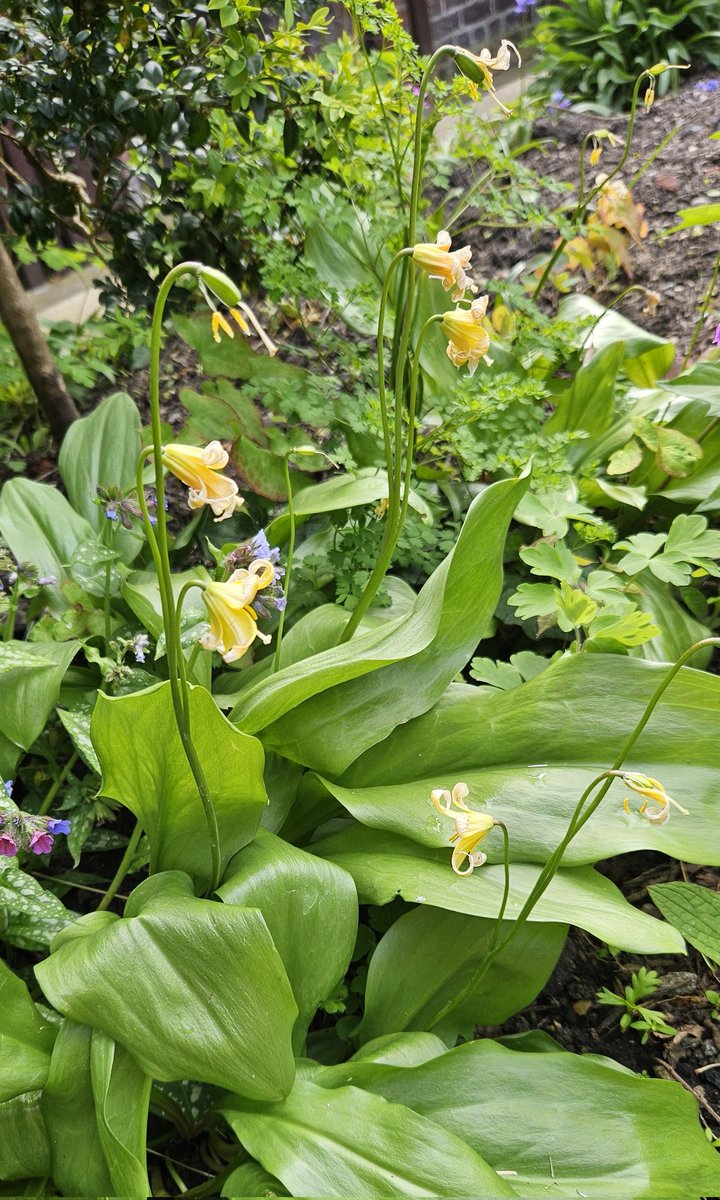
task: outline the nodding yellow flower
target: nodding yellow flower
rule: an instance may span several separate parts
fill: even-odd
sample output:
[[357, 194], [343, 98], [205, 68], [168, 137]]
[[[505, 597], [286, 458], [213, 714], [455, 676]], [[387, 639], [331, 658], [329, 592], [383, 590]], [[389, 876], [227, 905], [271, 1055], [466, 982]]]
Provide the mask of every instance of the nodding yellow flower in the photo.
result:
[[162, 460], [167, 469], [189, 487], [188, 504], [191, 509], [198, 509], [207, 504], [212, 508], [216, 522], [229, 518], [244, 501], [238, 494], [238, 486], [233, 480], [219, 473], [227, 465], [229, 457], [219, 441], [213, 441], [203, 448], [177, 443], [162, 447]]
[[469, 374], [473, 375], [481, 358], [490, 363], [486, 355], [490, 345], [490, 338], [483, 324], [489, 298], [485, 296], [473, 301], [469, 309], [458, 308], [443, 315], [442, 326], [448, 338], [447, 355], [458, 369], [467, 362]]
[[453, 289], [452, 298], [456, 302], [464, 297], [466, 290], [476, 292], [477, 288], [467, 276], [466, 271], [470, 264], [472, 251], [469, 245], [455, 251], [450, 251], [451, 239], [449, 232], [443, 230], [437, 235], [436, 243], [419, 243], [414, 246], [412, 255], [413, 259], [431, 278], [440, 280], [445, 291]]
[[470, 89], [474, 99], [478, 99], [477, 83], [481, 83], [499, 106], [508, 116], [511, 112], [498, 98], [495, 92], [493, 77], [493, 72], [508, 70], [511, 64], [511, 49], [517, 57], [517, 65], [521, 67], [521, 57], [515, 45], [506, 39], [502, 39], [499, 51], [494, 57], [486, 47], [482, 49], [478, 56], [463, 48], [457, 47], [454, 57], [457, 66], [470, 82]]
[[[667, 794], [662, 784], [656, 779], [637, 773], [624, 773], [623, 780], [628, 787], [646, 798], [638, 811], [654, 824], [663, 824], [667, 822], [670, 816], [670, 805], [672, 805], [685, 815], [689, 815], [687, 810]], [[622, 803], [626, 813], [630, 812], [627, 796]], [[649, 799], [654, 801], [657, 807], [648, 808]]]
[[272, 639], [258, 630], [256, 613], [252, 606], [258, 591], [272, 584], [275, 572], [272, 562], [265, 559], [255, 559], [248, 568], [236, 570], [225, 583], [211, 582], [203, 590], [203, 600], [210, 616], [210, 630], [200, 638], [200, 643], [206, 649], [219, 651], [226, 663], [232, 663], [244, 655], [257, 637], [266, 644]]
[[[268, 336], [250, 307], [241, 300], [238, 300], [236, 305], [228, 307], [228, 311], [244, 335], [249, 336], [253, 327], [262, 341], [269, 355], [274, 356], [277, 352], [277, 347]], [[220, 334], [221, 329], [230, 339], [234, 339], [234, 331], [225, 316], [213, 306], [211, 317], [211, 325], [213, 338], [218, 344], [222, 340]]]
[[[462, 876], [471, 874], [476, 866], [482, 866], [487, 856], [474, 848], [492, 829], [495, 823], [492, 817], [469, 808], [465, 802], [470, 790], [465, 783], [458, 783], [453, 788], [451, 793], [445, 789], [434, 789], [431, 793], [431, 801], [438, 812], [454, 820], [456, 825], [455, 831], [448, 840], [457, 843], [452, 853], [452, 868], [455, 873]], [[460, 865], [467, 859], [469, 865], [463, 870]]]

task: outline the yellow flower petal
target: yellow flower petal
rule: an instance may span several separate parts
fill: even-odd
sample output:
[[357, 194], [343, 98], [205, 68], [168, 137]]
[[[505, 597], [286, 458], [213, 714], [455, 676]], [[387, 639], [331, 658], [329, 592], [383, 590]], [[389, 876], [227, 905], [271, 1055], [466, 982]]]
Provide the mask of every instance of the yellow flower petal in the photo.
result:
[[227, 519], [243, 502], [238, 493], [238, 486], [233, 480], [219, 473], [228, 463], [228, 455], [219, 441], [213, 441], [203, 448], [177, 443], [162, 447], [162, 460], [167, 469], [184, 483], [189, 489], [188, 502], [190, 509], [198, 509], [207, 504], [211, 507], [216, 521]]
[[469, 309], [458, 308], [443, 315], [442, 326], [448, 338], [447, 355], [458, 369], [467, 362], [470, 375], [473, 374], [480, 359], [485, 358], [490, 345], [490, 338], [483, 324], [489, 298], [485, 296], [474, 301]]
[[[431, 793], [431, 801], [439, 813], [454, 820], [456, 825], [455, 831], [447, 840], [456, 843], [453, 851], [451, 865], [457, 875], [470, 875], [475, 867], [483, 864], [487, 857], [481, 852], [476, 851], [476, 847], [494, 827], [494, 819], [490, 816], [472, 809], [465, 803], [469, 791], [465, 783], [457, 783], [451, 793], [444, 789], [434, 789]], [[466, 869], [461, 869], [466, 859], [468, 863]]]
[[218, 651], [226, 663], [234, 662], [246, 653], [256, 638], [268, 643], [271, 639], [257, 629], [256, 617], [250, 606], [258, 591], [271, 583], [275, 573], [273, 565], [268, 560], [257, 559], [246, 569], [237, 570], [225, 583], [212, 581], [203, 591], [203, 597], [210, 619], [210, 629], [200, 640], [204, 648]]
[[220, 344], [221, 340], [219, 329], [222, 329], [230, 339], [234, 339], [234, 333], [231, 326], [220, 311], [213, 311], [211, 317], [211, 324], [213, 337], [216, 342]]
[[438, 235], [435, 243], [419, 243], [414, 246], [412, 258], [431, 278], [440, 280], [445, 290], [453, 289], [452, 300], [459, 300], [463, 298], [466, 290], [477, 291], [475, 286], [465, 273], [470, 264], [472, 251], [469, 246], [450, 252], [451, 239], [447, 231], [441, 231]]

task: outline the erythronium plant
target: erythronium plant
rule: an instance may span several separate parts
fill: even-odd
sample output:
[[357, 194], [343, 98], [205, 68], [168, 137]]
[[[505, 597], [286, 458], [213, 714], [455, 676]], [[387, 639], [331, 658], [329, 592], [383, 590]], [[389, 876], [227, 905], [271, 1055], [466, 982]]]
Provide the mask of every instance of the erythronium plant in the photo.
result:
[[[384, 282], [378, 338], [378, 375], [388, 487], [385, 536], [366, 590], [349, 623], [339, 608], [323, 605], [283, 633], [282, 567], [264, 534], [213, 552], [219, 570], [175, 570], [165, 511], [165, 470], [188, 487], [188, 505], [224, 530], [243, 506], [223, 444], [164, 443], [158, 404], [164, 302], [176, 281], [193, 278], [210, 305], [213, 340], [255, 329], [270, 354], [275, 349], [229, 277], [199, 262], [180, 263], [161, 284], [152, 324], [150, 379], [152, 444], [125, 454], [137, 487], [130, 500], [127, 477], [101, 479], [103, 507], [128, 517], [115, 534], [127, 574], [115, 588], [119, 559], [97, 538], [103, 592], [99, 623], [68, 644], [9, 641], [4, 645], [0, 765], [11, 765], [39, 736], [78, 648], [104, 675], [91, 720], [65, 712], [83, 761], [102, 770], [102, 796], [132, 811], [137, 824], [114, 879], [96, 909], [76, 918], [57, 900], [36, 941], [17, 942], [38, 952], [35, 974], [53, 1018], [16, 973], [0, 963], [0, 1119], [7, 1134], [0, 1148], [1, 1180], [51, 1180], [59, 1194], [147, 1196], [147, 1110], [166, 1125], [156, 1146], [175, 1136], [200, 1145], [211, 1178], [188, 1189], [180, 1166], [174, 1185], [186, 1195], [449, 1196], [612, 1195], [625, 1200], [717, 1194], [720, 1172], [690, 1097], [674, 1084], [635, 1077], [592, 1055], [572, 1056], [544, 1037], [457, 1042], [479, 1023], [498, 1024], [533, 1000], [557, 961], [570, 920], [622, 950], [682, 953], [683, 941], [672, 927], [631, 906], [592, 863], [633, 844], [687, 859], [720, 862], [720, 841], [712, 811], [720, 763], [716, 731], [719, 679], [684, 665], [720, 640], [705, 638], [669, 668], [610, 655], [563, 656], [528, 683], [501, 696], [456, 682], [489, 626], [500, 594], [506, 529], [530, 482], [527, 475], [494, 483], [474, 498], [454, 547], [417, 595], [404, 588], [386, 613], [370, 609], [407, 516], [423, 342], [442, 333], [453, 365], [473, 372], [489, 350], [484, 297], [475, 297], [467, 248], [455, 249], [444, 230], [433, 243], [416, 241], [422, 162], [422, 111], [429, 75], [443, 56], [484, 87], [509, 64], [511, 45], [495, 55], [444, 47], [431, 58], [419, 88], [407, 245], [394, 256]], [[41, 855], [69, 822], [47, 816], [56, 791], [38, 815], [0, 799], [0, 887], [18, 894], [38, 923], [38, 881], [21, 871], [18, 852]], [[100, 428], [111, 443], [122, 421], [137, 436], [126, 401], [115, 400], [74, 434], [77, 462], [63, 465], [79, 498], [78, 461], [97, 459]], [[432, 314], [414, 335], [414, 277], [422, 270], [453, 295], [454, 310]], [[386, 380], [384, 323], [395, 271], [407, 272]], [[90, 523], [61, 498], [51, 503], [66, 537], [86, 538]], [[140, 551], [131, 504], [140, 510], [155, 575], [129, 571]], [[289, 586], [296, 530], [289, 460], [302, 446], [284, 456], [290, 534], [285, 591]], [[281, 612], [274, 650], [249, 661], [272, 610]], [[148, 844], [149, 876], [122, 898], [126, 877], [137, 869], [143, 830]], [[125, 691], [113, 687], [150, 666], [151, 636], [161, 668]], [[128, 611], [147, 622], [147, 633], [121, 628]], [[145, 494], [145, 467], [152, 457], [154, 498]], [[62, 571], [67, 548], [50, 542]], [[223, 662], [213, 684], [210, 654]]]

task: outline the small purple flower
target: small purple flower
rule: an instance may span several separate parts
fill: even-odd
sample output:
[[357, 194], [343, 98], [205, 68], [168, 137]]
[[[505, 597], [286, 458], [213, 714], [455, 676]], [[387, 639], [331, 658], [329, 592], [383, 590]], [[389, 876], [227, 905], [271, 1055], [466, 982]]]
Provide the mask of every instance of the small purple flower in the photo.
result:
[[113, 503], [108, 503], [105, 508], [105, 515], [107, 519], [117, 522], [119, 519], [119, 515], [116, 507]]
[[39, 576], [36, 583], [40, 586], [52, 586], [57, 585], [58, 581], [56, 577], [51, 575], [45, 576]]
[[146, 634], [137, 634], [133, 640], [132, 645], [136, 662], [140, 663], [144, 663], [146, 658], [146, 654], [149, 644], [149, 636]]
[[694, 90], [697, 92], [702, 92], [711, 93], [717, 91], [720, 87], [720, 81], [716, 79], [710, 79], [712, 80], [699, 81], [694, 86]]
[[47, 829], [48, 833], [54, 835], [61, 834], [66, 835], [70, 832], [71, 824], [69, 820], [65, 819], [49, 818], [47, 821]]
[[39, 855], [48, 853], [52, 850], [53, 844], [53, 839], [48, 832], [37, 829], [31, 835], [29, 843], [29, 848], [32, 853]]
[[720, 345], [720, 323], [716, 328], [716, 330], [712, 342], [713, 345]]
[[558, 89], [551, 94], [550, 101], [550, 106], [565, 109], [569, 108], [571, 106], [571, 102], [565, 95], [563, 91]]
[[4, 785], [6, 793], [8, 797], [12, 797], [13, 788], [14, 784], [12, 779], [4, 781]]
[[14, 838], [9, 833], [0, 833], [0, 856], [11, 857], [16, 856], [18, 849], [18, 845]]
[[515, 13], [519, 14], [523, 14], [533, 7], [537, 2], [537, 0], [516, 0]]

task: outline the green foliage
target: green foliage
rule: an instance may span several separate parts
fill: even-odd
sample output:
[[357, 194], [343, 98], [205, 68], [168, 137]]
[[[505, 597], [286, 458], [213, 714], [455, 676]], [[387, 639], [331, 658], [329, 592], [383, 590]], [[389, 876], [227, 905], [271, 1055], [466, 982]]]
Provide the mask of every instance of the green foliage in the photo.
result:
[[643, 1032], [642, 1043], [646, 1043], [652, 1034], [670, 1036], [674, 1036], [676, 1031], [667, 1021], [662, 1013], [642, 1005], [640, 1001], [654, 994], [660, 985], [660, 979], [655, 971], [641, 967], [638, 972], [631, 973], [631, 983], [625, 986], [623, 995], [616, 994], [604, 987], [596, 994], [598, 1004], [620, 1007], [626, 1009], [620, 1019], [620, 1026], [624, 1033], [629, 1027]]
[[689, 943], [714, 962], [720, 962], [720, 938], [718, 934], [718, 915], [720, 911], [720, 900], [715, 893], [696, 884], [678, 882], [653, 886], [650, 890], [653, 901], [664, 915], [679, 931]]
[[[720, 12], [716, 2], [698, 3], [694, 0], [660, 0], [649, 8], [637, 0], [578, 0], [571, 5], [546, 4], [538, 9], [539, 20], [534, 29], [532, 43], [540, 52], [538, 66], [545, 76], [544, 88], [560, 89], [570, 96], [611, 111], [628, 106], [635, 80], [642, 71], [659, 63], [688, 64], [702, 60], [715, 67], [720, 66], [720, 55], [716, 35]], [[666, 72], [657, 78], [657, 91], [662, 96], [674, 82], [674, 72]]]

